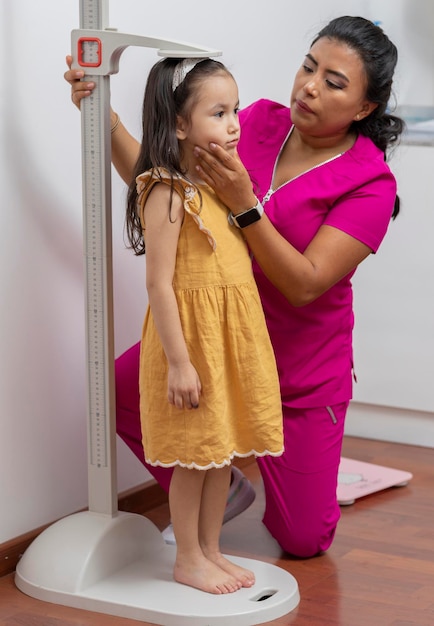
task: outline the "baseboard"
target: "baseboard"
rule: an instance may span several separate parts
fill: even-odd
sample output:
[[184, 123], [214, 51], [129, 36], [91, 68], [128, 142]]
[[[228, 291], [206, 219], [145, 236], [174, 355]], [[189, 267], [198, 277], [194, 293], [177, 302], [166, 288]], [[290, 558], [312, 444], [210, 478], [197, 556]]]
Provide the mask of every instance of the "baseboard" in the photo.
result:
[[[161, 487], [153, 481], [150, 481], [119, 494], [118, 505], [118, 510], [134, 513], [143, 514], [167, 502], [167, 495]], [[39, 534], [52, 524], [47, 524], [10, 540], [0, 545], [0, 578], [15, 571], [17, 563], [27, 548]]]
[[434, 448], [434, 412], [418, 411], [407, 409], [374, 405], [354, 401], [350, 403], [346, 418], [345, 431], [347, 435], [369, 439], [421, 446]]

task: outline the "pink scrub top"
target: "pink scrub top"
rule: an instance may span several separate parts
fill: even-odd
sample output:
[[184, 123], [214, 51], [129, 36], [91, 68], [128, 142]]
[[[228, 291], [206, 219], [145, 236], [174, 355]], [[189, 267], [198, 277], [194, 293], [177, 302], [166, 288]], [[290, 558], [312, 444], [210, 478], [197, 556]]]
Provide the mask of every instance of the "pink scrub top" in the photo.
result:
[[[323, 223], [338, 229], [362, 242], [376, 252], [385, 235], [390, 222], [396, 196], [396, 181], [384, 159], [384, 153], [376, 147], [370, 139], [360, 135], [350, 150], [298, 176], [273, 192], [264, 205], [266, 214], [279, 232], [299, 251], [303, 252]], [[296, 408], [326, 406], [348, 401], [352, 395], [352, 370], [353, 366], [352, 333], [354, 322], [351, 272], [315, 301], [303, 307], [293, 307], [267, 279], [254, 259], [253, 266], [278, 367], [283, 405]], [[259, 100], [240, 112], [241, 138], [238, 148], [239, 154], [251, 177], [256, 195], [263, 200], [271, 186], [275, 162], [292, 126], [289, 107], [266, 100]]]

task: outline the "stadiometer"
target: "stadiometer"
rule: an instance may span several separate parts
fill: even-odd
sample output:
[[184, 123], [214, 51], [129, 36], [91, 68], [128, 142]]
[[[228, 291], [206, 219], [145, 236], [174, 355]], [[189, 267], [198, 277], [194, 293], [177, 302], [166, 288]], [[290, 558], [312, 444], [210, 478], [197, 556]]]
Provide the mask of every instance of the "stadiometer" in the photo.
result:
[[80, 0], [80, 28], [71, 32], [71, 50], [74, 68], [84, 68], [87, 81], [96, 82], [91, 96], [81, 101], [82, 133], [83, 224], [85, 280], [88, 417], [88, 510], [68, 516], [51, 525], [34, 540], [18, 563], [15, 579], [17, 587], [26, 594], [45, 601], [167, 626], [252, 626], [273, 620], [292, 611], [299, 603], [298, 583], [288, 572], [276, 566], [255, 560], [230, 556], [233, 561], [256, 572], [256, 583], [253, 588], [216, 596], [174, 582], [172, 576], [176, 548], [165, 543], [158, 529], [144, 516], [118, 511], [117, 505], [113, 302], [110, 103], [110, 75], [117, 73], [121, 54], [129, 46], [154, 48], [159, 56], [184, 57], [220, 56], [220, 51], [183, 42], [119, 32], [108, 27], [108, 0]]

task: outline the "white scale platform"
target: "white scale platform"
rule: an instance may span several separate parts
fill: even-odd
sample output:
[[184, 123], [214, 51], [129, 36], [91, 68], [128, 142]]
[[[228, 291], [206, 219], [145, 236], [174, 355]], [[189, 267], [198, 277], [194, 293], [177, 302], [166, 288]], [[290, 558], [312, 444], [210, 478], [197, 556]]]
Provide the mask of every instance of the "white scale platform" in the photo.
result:
[[120, 512], [114, 518], [90, 512], [83, 512], [64, 518], [47, 529], [29, 547], [17, 567], [15, 582], [19, 589], [28, 595], [44, 601], [167, 626], [252, 626], [273, 620], [292, 611], [298, 604], [300, 599], [297, 582], [286, 570], [267, 563], [239, 557], [229, 556], [232, 561], [254, 571], [256, 578], [254, 587], [229, 594], [214, 595], [174, 582], [172, 576], [176, 547], [166, 544], [157, 528], [147, 519], [139, 515]]

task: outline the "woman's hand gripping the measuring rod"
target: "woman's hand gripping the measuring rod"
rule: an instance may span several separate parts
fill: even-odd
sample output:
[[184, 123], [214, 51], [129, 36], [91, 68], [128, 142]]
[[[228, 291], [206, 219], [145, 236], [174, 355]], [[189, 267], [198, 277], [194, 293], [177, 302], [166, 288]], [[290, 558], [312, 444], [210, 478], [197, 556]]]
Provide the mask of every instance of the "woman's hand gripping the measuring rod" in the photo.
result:
[[[112, 161], [118, 173], [128, 186], [134, 175], [134, 169], [140, 149], [140, 145], [137, 141], [126, 129], [123, 125], [118, 114], [110, 107], [110, 121], [112, 145]], [[69, 69], [64, 73], [64, 77], [71, 87], [71, 99], [75, 106], [80, 109], [81, 101], [85, 98], [90, 96], [97, 85], [92, 81], [83, 80], [86, 73], [82, 70], [71, 69], [72, 61], [72, 56], [66, 55], [66, 63]]]

